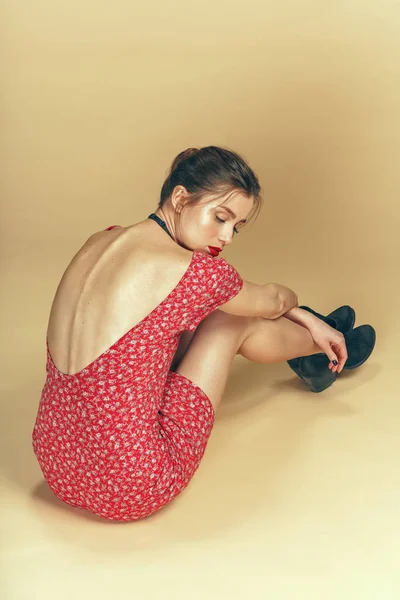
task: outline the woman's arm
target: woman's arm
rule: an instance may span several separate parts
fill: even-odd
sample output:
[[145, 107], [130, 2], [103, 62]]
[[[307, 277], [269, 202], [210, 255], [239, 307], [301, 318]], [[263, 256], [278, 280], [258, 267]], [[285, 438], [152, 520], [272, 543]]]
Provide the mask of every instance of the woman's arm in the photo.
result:
[[281, 315], [296, 323], [303, 326], [311, 331], [314, 325], [320, 322], [320, 319], [311, 313], [305, 310], [298, 307], [294, 307], [287, 312]]

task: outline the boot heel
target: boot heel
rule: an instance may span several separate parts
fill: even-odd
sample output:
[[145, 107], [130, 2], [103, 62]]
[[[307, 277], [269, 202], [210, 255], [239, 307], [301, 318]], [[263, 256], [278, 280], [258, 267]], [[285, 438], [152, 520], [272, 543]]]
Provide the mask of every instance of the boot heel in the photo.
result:
[[332, 372], [329, 368], [329, 359], [324, 353], [312, 355], [293, 359], [291, 359], [287, 362], [289, 366], [308, 386], [312, 392], [318, 393], [325, 390], [334, 383], [337, 377], [337, 372]]
[[310, 388], [312, 392], [318, 393], [323, 391], [332, 385], [337, 380], [337, 372], [332, 372], [329, 368], [329, 364], [330, 362], [328, 358], [324, 353], [301, 357], [299, 367], [300, 376], [303, 380]]

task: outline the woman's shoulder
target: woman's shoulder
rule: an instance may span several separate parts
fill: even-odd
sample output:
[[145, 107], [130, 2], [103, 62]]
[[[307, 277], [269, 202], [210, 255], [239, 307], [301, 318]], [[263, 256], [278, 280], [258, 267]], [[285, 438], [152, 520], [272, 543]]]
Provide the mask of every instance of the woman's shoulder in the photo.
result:
[[97, 240], [105, 239], [114, 244], [118, 239], [118, 246], [128, 246], [131, 250], [134, 261], [144, 262], [149, 266], [161, 265], [172, 275], [171, 271], [179, 272], [191, 268], [199, 273], [214, 274], [234, 267], [223, 257], [214, 257], [205, 250], [197, 249], [191, 250], [179, 245], [160, 229], [152, 227], [152, 221], [146, 220], [127, 227], [119, 225], [111, 225], [93, 234], [86, 243]]

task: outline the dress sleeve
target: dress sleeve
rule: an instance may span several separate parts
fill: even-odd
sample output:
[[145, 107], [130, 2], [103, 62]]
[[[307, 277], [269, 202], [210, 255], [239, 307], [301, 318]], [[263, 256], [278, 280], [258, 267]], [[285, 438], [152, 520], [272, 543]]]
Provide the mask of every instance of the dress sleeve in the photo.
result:
[[187, 323], [185, 329], [194, 331], [201, 321], [220, 306], [227, 302], [239, 293], [243, 286], [243, 279], [235, 268], [222, 257], [211, 257], [202, 253], [200, 261], [197, 262], [190, 281], [190, 298], [192, 309]]

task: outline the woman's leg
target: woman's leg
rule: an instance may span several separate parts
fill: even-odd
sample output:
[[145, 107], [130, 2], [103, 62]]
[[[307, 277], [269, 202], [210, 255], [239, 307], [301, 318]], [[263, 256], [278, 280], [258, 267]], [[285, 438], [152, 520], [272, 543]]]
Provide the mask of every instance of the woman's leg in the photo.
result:
[[233, 315], [216, 310], [200, 323], [191, 339], [181, 360], [174, 370], [195, 383], [208, 395], [216, 411], [221, 401], [232, 362], [237, 353], [254, 362], [263, 363], [283, 362], [293, 358], [323, 352], [320, 348], [315, 344], [308, 330], [284, 317], [273, 320], [269, 320], [258, 317], [244, 317]]

